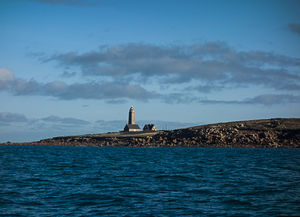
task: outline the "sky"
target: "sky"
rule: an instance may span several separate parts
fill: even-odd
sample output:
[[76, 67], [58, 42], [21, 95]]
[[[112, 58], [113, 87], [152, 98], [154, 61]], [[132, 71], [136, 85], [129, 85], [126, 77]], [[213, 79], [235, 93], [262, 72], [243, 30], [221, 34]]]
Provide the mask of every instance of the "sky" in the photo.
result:
[[10, 141], [15, 142], [33, 141], [56, 136], [61, 136], [119, 131], [126, 125], [130, 106], [134, 106], [137, 122], [142, 128], [145, 123], [156, 123], [159, 129], [173, 129], [210, 123], [255, 119], [300, 117], [300, 1], [294, 0], [125, 0], [0, 0], [0, 142]]

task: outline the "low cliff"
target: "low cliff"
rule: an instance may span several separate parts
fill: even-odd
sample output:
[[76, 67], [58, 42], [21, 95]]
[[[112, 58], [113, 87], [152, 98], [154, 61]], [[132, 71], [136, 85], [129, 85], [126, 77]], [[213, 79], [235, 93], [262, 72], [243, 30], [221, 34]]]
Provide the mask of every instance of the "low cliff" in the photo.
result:
[[171, 146], [184, 147], [240, 147], [251, 148], [255, 147], [278, 148], [300, 148], [300, 119], [292, 118], [294, 119], [279, 119], [257, 120], [222, 123], [198, 126], [182, 129], [166, 131], [131, 133], [118, 133], [96, 134], [76, 136], [58, 137], [42, 140], [37, 142], [25, 143], [18, 143], [24, 145], [50, 145], [73, 146], [120, 146], [143, 147], [167, 147]]

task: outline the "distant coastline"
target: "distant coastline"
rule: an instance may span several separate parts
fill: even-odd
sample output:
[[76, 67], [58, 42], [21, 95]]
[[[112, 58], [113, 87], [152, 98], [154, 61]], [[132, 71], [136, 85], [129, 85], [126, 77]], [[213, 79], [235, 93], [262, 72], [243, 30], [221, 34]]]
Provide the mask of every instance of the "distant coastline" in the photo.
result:
[[65, 146], [95, 146], [140, 147], [211, 147], [256, 148], [300, 148], [300, 118], [277, 118], [275, 119], [253, 120], [222, 123], [204, 125], [175, 130], [146, 132], [122, 132], [98, 134], [93, 134], [72, 136], [56, 137], [33, 142], [19, 143], [0, 143], [0, 145], [42, 145]]

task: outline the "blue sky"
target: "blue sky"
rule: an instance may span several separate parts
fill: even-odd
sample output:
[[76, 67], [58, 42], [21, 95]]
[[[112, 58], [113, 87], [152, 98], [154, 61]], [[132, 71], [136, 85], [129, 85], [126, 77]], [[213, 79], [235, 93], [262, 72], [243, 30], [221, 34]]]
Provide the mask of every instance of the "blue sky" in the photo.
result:
[[0, 142], [11, 141], [30, 141], [55, 136], [116, 131], [122, 130], [127, 120], [128, 112], [131, 105], [135, 106], [137, 123], [141, 125], [148, 122], [156, 123], [160, 129], [170, 129], [208, 123], [280, 117], [300, 117], [300, 1], [282, 0], [230, 0], [226, 1], [178, 0], [138, 0], [0, 0]]

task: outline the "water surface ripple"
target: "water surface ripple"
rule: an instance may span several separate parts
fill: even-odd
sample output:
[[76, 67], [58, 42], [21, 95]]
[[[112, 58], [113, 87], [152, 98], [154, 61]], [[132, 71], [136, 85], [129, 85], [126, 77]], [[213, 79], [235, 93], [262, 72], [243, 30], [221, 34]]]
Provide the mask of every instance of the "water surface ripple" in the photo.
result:
[[5, 216], [132, 216], [278, 216], [282, 215], [295, 216], [300, 214], [300, 149], [232, 149], [210, 148], [117, 148], [32, 146], [0, 146], [0, 215]]

